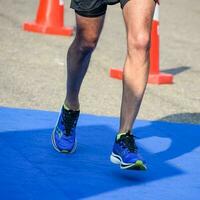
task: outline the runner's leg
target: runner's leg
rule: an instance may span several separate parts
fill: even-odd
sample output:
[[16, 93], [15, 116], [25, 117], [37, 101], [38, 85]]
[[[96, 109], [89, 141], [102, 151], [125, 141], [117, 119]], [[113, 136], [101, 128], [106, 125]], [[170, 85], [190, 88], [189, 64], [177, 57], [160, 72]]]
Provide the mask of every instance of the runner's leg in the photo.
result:
[[103, 24], [104, 16], [100, 17], [91, 18], [87, 17], [83, 17], [77, 14], [76, 16], [77, 26], [77, 32], [74, 40], [68, 51], [67, 60], [67, 93], [64, 105], [63, 105], [56, 124], [51, 137], [53, 146], [56, 151], [63, 153], [73, 153], [75, 150], [77, 145], [76, 132], [76, 127], [78, 120], [80, 111], [79, 106], [78, 96], [81, 84], [88, 67], [91, 55], [97, 43]]
[[67, 105], [70, 109], [74, 110], [78, 110], [79, 108], [79, 91], [84, 77], [87, 71], [91, 56], [92, 53], [96, 46], [103, 26], [104, 20], [104, 15], [99, 17], [84, 17], [77, 14], [76, 15], [76, 22], [77, 30], [75, 38], [70, 47], [68, 51], [67, 58], [67, 92], [65, 100], [65, 105]]
[[155, 7], [155, 3], [154, 0], [131, 0], [126, 3], [123, 9], [123, 14], [127, 32], [127, 55], [124, 68], [123, 81], [123, 89], [121, 109], [120, 120], [120, 125], [119, 132], [126, 132], [131, 129], [138, 113], [147, 83], [149, 67], [149, 58], [150, 40], [150, 36], [152, 20]]

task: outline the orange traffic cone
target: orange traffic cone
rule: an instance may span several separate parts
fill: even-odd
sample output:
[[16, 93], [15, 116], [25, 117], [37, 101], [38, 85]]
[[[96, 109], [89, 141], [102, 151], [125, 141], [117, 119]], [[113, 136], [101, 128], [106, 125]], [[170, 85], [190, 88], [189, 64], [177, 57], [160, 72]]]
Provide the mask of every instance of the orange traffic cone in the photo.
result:
[[170, 74], [160, 73], [159, 66], [160, 65], [159, 54], [160, 41], [159, 36], [159, 6], [157, 5], [155, 10], [154, 17], [152, 25], [151, 40], [150, 60], [150, 71], [148, 81], [148, 83], [157, 84], [171, 84], [173, 81], [173, 75]]
[[51, 34], [64, 35], [71, 36], [73, 33], [73, 28], [69, 27], [64, 27], [64, 1], [62, 0], [40, 0], [40, 3], [38, 9], [36, 18], [34, 22], [28, 23], [30, 22], [25, 22], [23, 25], [23, 29], [27, 31], [42, 33], [47, 34]]
[[[150, 60], [150, 71], [148, 79], [148, 83], [155, 84], [171, 84], [173, 81], [173, 76], [170, 74], [168, 74], [160, 73], [159, 66], [159, 5], [156, 5], [153, 22], [152, 24], [151, 41]], [[120, 69], [111, 68], [110, 73], [111, 78], [122, 79], [123, 71], [124, 70]]]

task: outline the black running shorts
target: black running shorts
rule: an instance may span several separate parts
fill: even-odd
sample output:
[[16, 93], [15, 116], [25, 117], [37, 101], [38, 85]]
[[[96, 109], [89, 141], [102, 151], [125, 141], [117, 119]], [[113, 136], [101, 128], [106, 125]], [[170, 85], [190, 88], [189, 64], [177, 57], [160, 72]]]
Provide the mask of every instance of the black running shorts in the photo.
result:
[[106, 13], [107, 5], [112, 5], [120, 2], [122, 9], [124, 6], [129, 0], [71, 0], [71, 5], [70, 7], [74, 9], [76, 12], [78, 14], [82, 16], [89, 17], [97, 17], [105, 14]]

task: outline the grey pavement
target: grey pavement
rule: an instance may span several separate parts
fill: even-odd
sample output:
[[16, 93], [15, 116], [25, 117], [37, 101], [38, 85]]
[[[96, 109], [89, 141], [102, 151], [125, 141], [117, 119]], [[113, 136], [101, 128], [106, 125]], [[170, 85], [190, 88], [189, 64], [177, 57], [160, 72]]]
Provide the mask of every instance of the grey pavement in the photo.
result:
[[[0, 88], [0, 106], [40, 109], [58, 111], [63, 102], [65, 94], [65, 86], [66, 72], [65, 59], [67, 50], [74, 37], [55, 36], [24, 32], [21, 27], [24, 21], [33, 21], [35, 17], [38, 4], [37, 0], [28, 1], [22, 0], [15, 1], [11, 0], [4, 1], [0, 0]], [[200, 0], [165, 0], [161, 1], [160, 18], [161, 58], [161, 70], [165, 72], [174, 74], [174, 85], [148, 85], [138, 118], [152, 120], [165, 120], [175, 122], [200, 123], [200, 12]], [[121, 97], [121, 81], [109, 78], [109, 70], [111, 67], [122, 68], [124, 61], [126, 46], [125, 33], [122, 15], [119, 5], [109, 7], [107, 14], [103, 31], [97, 48], [93, 55], [90, 66], [82, 87], [80, 99], [82, 112], [100, 115], [119, 116]], [[75, 26], [74, 13], [69, 7], [69, 1], [65, 1], [65, 24]]]

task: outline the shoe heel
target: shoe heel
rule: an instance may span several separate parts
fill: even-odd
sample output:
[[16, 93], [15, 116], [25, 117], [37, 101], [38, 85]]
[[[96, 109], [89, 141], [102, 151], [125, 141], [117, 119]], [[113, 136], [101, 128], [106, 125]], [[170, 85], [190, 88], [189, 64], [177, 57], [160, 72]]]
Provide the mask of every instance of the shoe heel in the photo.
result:
[[120, 164], [121, 163], [120, 160], [112, 155], [110, 157], [110, 161], [115, 164]]

